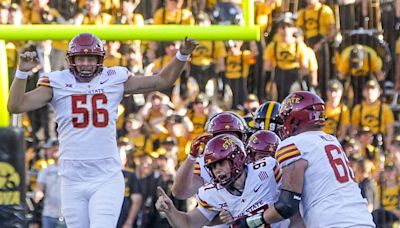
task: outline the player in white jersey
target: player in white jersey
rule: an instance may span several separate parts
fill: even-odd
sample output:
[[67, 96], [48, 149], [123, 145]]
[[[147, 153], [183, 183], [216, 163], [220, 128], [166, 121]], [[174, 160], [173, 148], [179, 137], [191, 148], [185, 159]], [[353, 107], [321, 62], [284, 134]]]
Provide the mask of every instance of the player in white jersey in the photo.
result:
[[26, 82], [29, 72], [39, 64], [35, 52], [26, 52], [20, 55], [20, 64], [10, 90], [8, 109], [11, 113], [20, 113], [30, 111], [41, 107], [50, 102], [55, 108], [58, 127], [61, 154], [60, 163], [62, 211], [68, 227], [75, 228], [101, 227], [110, 228], [116, 226], [124, 194], [124, 181], [121, 170], [121, 162], [117, 152], [116, 131], [117, 108], [122, 98], [124, 93], [145, 93], [162, 89], [172, 85], [180, 74], [191, 53], [198, 43], [192, 39], [185, 38], [175, 58], [159, 74], [152, 76], [134, 76], [126, 69], [122, 67], [116, 67], [106, 68], [102, 66], [105, 53], [102, 41], [92, 34], [83, 33], [72, 39], [69, 45], [67, 56], [69, 64], [69, 70], [52, 72], [41, 78], [35, 90], [25, 93]]
[[222, 112], [213, 116], [207, 121], [205, 129], [206, 133], [193, 140], [189, 156], [177, 171], [172, 190], [173, 195], [181, 200], [186, 199], [196, 194], [201, 186], [211, 182], [211, 177], [205, 168], [204, 156], [202, 152], [206, 143], [214, 136], [225, 133], [234, 135], [243, 140], [245, 139], [246, 131], [244, 120], [239, 116], [231, 112]]
[[318, 228], [341, 227], [375, 227], [371, 215], [368, 211], [366, 200], [362, 198], [358, 185], [353, 181], [354, 176], [346, 156], [338, 140], [333, 136], [327, 134], [320, 130], [324, 123], [324, 117], [325, 105], [322, 99], [310, 92], [300, 91], [290, 94], [283, 102], [279, 114], [283, 121], [281, 133], [282, 142], [279, 146], [275, 156], [282, 168], [282, 189], [278, 201], [264, 212], [262, 217], [258, 219], [258, 224], [273, 223], [292, 216], [300, 210], [306, 227]]
[[[215, 218], [221, 211], [228, 211], [233, 218], [235, 225], [241, 227], [243, 219], [252, 215], [263, 211], [275, 202], [279, 195], [279, 182], [281, 175], [279, 166], [275, 159], [271, 157], [266, 157], [254, 163], [246, 165], [246, 158], [244, 145], [237, 137], [227, 134], [223, 134], [215, 137], [208, 142], [205, 149], [205, 158], [206, 166], [212, 177], [213, 183], [207, 184], [201, 187], [198, 194], [198, 206], [194, 209], [186, 213], [177, 211], [172, 202], [164, 192], [160, 189], [161, 194], [156, 204], [156, 208], [160, 211], [165, 213], [170, 224], [174, 227], [201, 227], [207, 224]], [[272, 227], [288, 227], [289, 220], [272, 225]]]

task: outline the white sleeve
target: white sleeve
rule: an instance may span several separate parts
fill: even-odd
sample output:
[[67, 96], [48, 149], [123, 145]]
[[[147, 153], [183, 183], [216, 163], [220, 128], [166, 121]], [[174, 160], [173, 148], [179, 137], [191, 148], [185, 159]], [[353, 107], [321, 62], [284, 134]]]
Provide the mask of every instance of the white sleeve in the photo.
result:
[[42, 170], [38, 172], [37, 182], [41, 184], [45, 184], [46, 169]]

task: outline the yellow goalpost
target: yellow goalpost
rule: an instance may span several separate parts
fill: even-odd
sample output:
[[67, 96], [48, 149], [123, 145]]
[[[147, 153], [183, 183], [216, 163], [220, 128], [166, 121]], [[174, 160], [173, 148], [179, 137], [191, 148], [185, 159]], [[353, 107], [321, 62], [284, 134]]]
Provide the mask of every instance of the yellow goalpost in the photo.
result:
[[254, 24], [254, 0], [243, 0], [243, 9], [244, 25], [217, 25], [205, 26], [173, 25], [147, 25], [139, 27], [127, 25], [110, 25], [106, 26], [86, 25], [81, 26], [56, 24], [46, 25], [22, 25], [18, 26], [10, 25], [0, 25], [0, 127], [9, 127], [9, 114], [7, 111], [6, 106], [8, 95], [8, 76], [6, 58], [7, 60], [4, 41], [39, 40], [69, 40], [79, 33], [86, 32], [92, 33], [104, 40], [139, 40], [170, 41], [181, 40], [186, 36], [199, 40], [242, 40], [247, 41], [260, 39], [260, 27]]

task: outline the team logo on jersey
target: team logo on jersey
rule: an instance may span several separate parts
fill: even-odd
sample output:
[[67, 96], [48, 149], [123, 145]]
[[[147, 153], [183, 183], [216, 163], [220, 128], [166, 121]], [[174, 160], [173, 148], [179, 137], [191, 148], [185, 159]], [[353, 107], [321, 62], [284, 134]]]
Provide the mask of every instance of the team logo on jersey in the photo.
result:
[[8, 163], [4, 162], [0, 162], [0, 206], [5, 205], [16, 205], [20, 204], [20, 191], [17, 189], [20, 185], [21, 179], [20, 181], [20, 176], [13, 166]]
[[228, 206], [226, 202], [222, 203], [219, 204], [220, 208], [224, 208], [228, 207]]

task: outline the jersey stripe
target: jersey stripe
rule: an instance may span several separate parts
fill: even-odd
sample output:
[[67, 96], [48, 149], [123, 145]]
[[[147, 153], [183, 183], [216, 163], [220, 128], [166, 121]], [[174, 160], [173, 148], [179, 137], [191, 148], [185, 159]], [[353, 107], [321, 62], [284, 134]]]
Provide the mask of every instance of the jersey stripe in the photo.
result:
[[276, 158], [279, 164], [281, 164], [285, 161], [294, 157], [300, 156], [301, 154], [300, 152], [295, 145], [296, 144], [290, 144], [286, 146], [279, 149], [276, 154]]
[[268, 106], [265, 118], [264, 129], [269, 130], [269, 126], [271, 117], [271, 114], [275, 106], [275, 103], [270, 103]]
[[199, 198], [198, 199], [198, 204], [204, 208], [210, 210], [212, 209], [212, 205], [211, 207], [207, 202], [202, 200]]
[[50, 81], [48, 77], [44, 76], [40, 78], [39, 79], [37, 83], [37, 87], [40, 86], [52, 87], [50, 85]]
[[194, 166], [193, 174], [199, 175], [200, 177], [201, 171], [201, 170], [199, 162], [196, 162]]
[[274, 176], [277, 183], [280, 181], [281, 177], [281, 171], [278, 165], [275, 165], [274, 170]]

